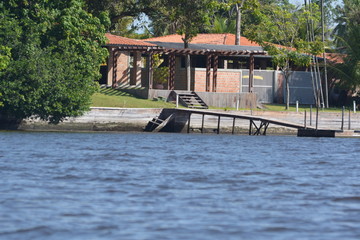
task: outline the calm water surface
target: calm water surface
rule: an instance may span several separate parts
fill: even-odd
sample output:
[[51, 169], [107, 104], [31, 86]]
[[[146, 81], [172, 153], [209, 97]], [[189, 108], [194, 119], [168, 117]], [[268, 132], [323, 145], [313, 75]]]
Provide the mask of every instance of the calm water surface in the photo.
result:
[[276, 136], [257, 137], [228, 135], [101, 133], [44, 133], [0, 132], [0, 239], [238, 239], [360, 239], [360, 139], [323, 139]]

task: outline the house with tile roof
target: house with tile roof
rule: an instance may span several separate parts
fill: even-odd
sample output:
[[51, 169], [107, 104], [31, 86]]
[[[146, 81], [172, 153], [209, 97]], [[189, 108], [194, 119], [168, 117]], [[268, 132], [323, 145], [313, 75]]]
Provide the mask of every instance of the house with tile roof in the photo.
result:
[[[110, 55], [105, 75], [107, 76], [106, 84], [110, 86], [129, 89], [134, 89], [138, 92], [142, 92], [143, 97], [151, 98], [159, 96], [168, 98], [171, 91], [194, 91], [203, 98], [209, 105], [223, 107], [235, 107], [241, 98], [243, 102], [251, 102], [255, 94], [257, 101], [267, 103], [284, 103], [285, 92], [282, 73], [276, 70], [272, 64], [271, 59], [260, 45], [241, 36], [241, 45], [235, 45], [235, 34], [199, 34], [191, 40], [189, 48], [185, 49], [181, 36], [176, 34], [140, 40], [130, 39], [109, 34], [105, 35], [109, 40], [107, 46]], [[303, 104], [313, 104], [314, 100], [311, 73], [302, 68], [298, 68], [292, 75], [290, 90], [291, 102], [298, 101]], [[154, 69], [163, 67], [168, 68], [167, 81], [159, 85], [154, 77]], [[186, 82], [185, 55], [191, 55], [191, 83]], [[154, 65], [154, 55], [159, 55], [161, 60], [160, 65]]]

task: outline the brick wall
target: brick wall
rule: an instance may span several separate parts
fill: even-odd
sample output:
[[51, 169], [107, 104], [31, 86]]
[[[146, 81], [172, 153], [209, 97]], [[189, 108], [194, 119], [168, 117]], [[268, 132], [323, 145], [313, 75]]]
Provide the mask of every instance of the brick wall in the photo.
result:
[[[217, 74], [217, 83], [216, 92], [231, 93], [239, 93], [240, 91], [241, 83], [240, 85], [241, 77], [241, 71], [232, 69], [233, 70], [225, 69], [218, 69]], [[207, 91], [206, 90], [206, 69], [200, 68], [196, 68], [195, 71], [194, 76], [195, 78], [194, 91], [203, 92]], [[210, 76], [210, 92], [213, 92], [213, 72], [211, 69]]]
[[129, 52], [120, 52], [117, 59], [117, 77], [116, 81], [119, 87], [120, 86], [125, 86], [129, 85], [130, 81], [130, 68], [129, 61], [130, 59], [129, 54], [130, 56]]

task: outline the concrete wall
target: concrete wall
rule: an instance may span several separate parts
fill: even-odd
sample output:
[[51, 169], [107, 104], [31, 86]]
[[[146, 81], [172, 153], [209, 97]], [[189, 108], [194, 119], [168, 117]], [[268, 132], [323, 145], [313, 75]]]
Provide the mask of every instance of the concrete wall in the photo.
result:
[[[299, 104], [315, 104], [314, 93], [312, 84], [311, 73], [309, 72], [303, 72], [297, 71], [292, 73], [291, 78], [289, 83], [290, 91], [290, 103], [296, 103], [296, 101], [299, 101]], [[286, 94], [284, 91], [284, 96], [286, 96]]]
[[[239, 100], [239, 108], [256, 108], [257, 104], [256, 94], [246, 93], [221, 93], [215, 92], [217, 93], [211, 92], [196, 92], [204, 101], [208, 106], [226, 108], [237, 108], [237, 103]], [[150, 100], [159, 97], [169, 100], [167, 101], [175, 101], [175, 97], [170, 96], [171, 90], [164, 90], [150, 89], [148, 95]]]
[[[274, 90], [275, 86], [274, 75], [274, 71], [264, 70], [255, 70], [254, 73], [253, 92], [256, 93], [259, 102], [266, 103], [273, 103], [274, 101]], [[249, 90], [249, 70], [245, 69], [243, 70], [242, 85], [242, 92], [248, 92]]]
[[[283, 75], [281, 71], [263, 70], [254, 70], [254, 77], [253, 92], [256, 93], [259, 102], [266, 103], [285, 103], [286, 93], [286, 88], [285, 81]], [[297, 101], [301, 104], [314, 104], [313, 89], [311, 79], [311, 73], [307, 72], [301, 72], [297, 71], [292, 73], [291, 78], [289, 83], [290, 91], [290, 103], [293, 104]], [[243, 69], [242, 86], [242, 92], [248, 92], [249, 88], [249, 70]]]
[[[138, 131], [142, 132], [143, 129], [152, 118], [158, 116], [162, 113], [162, 109], [147, 109], [103, 108], [93, 108], [83, 116], [75, 118], [70, 118], [57, 125], [53, 125], [37, 119], [27, 119], [22, 121], [16, 128], [22, 130], [47, 131]], [[300, 124], [304, 124], [304, 112], [282, 112], [260, 111], [229, 111], [226, 113], [231, 113], [256, 116], [267, 117]], [[319, 129], [336, 129], [340, 130], [341, 126], [341, 112], [334, 113], [324, 112], [319, 112]], [[351, 129], [360, 130], [360, 113], [351, 113]], [[217, 118], [213, 116], [206, 116], [205, 123], [206, 127], [215, 129], [217, 126]], [[202, 119], [200, 114], [193, 114], [191, 117], [191, 127], [197, 127], [201, 126]], [[231, 118], [221, 118], [221, 127], [231, 127], [233, 122]], [[248, 129], [249, 124], [249, 120], [238, 120], [235, 125]], [[348, 129], [348, 111], [345, 116], [344, 128]], [[315, 111], [312, 114], [312, 126], [315, 126]], [[310, 115], [308, 111], [307, 116], [307, 126], [310, 126]], [[272, 124], [271, 123], [268, 128], [283, 128]]]
[[256, 95], [251, 93], [221, 93], [215, 92], [217, 93], [209, 92], [197, 92], [197, 93], [209, 106], [227, 108], [235, 108], [237, 107], [237, 103], [239, 100], [239, 108], [256, 108], [257, 104], [257, 102]]
[[62, 122], [56, 125], [50, 124], [47, 123], [38, 119], [27, 119], [22, 121], [17, 127], [18, 130], [48, 131], [131, 131], [142, 132], [147, 123], [162, 112], [162, 109], [125, 108], [108, 108], [104, 107], [98, 108], [91, 108], [91, 110], [80, 117], [74, 118], [69, 118]]

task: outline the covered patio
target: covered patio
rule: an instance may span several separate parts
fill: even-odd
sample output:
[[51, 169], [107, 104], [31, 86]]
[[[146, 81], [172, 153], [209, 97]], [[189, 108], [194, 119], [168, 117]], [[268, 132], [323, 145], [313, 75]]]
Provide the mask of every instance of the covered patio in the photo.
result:
[[[246, 59], [249, 72], [249, 87], [248, 92], [252, 92], [254, 73], [254, 60], [255, 56], [263, 56], [267, 54], [266, 52], [258, 49], [248, 49], [242, 46], [228, 46], [201, 44], [190, 44], [188, 49], [184, 49], [182, 43], [171, 43], [147, 42], [125, 38], [109, 34], [106, 34], [110, 42], [105, 46], [108, 48], [110, 56], [108, 62], [108, 75], [107, 84], [113, 87], [128, 88], [145, 88], [152, 89], [156, 87], [154, 83], [154, 68], [166, 67], [168, 72], [166, 82], [163, 86], [165, 90], [176, 90], [206, 92], [240, 92], [240, 86], [231, 85], [231, 81], [239, 82], [242, 73], [234, 74], [229, 73], [237, 71], [224, 71], [224, 67], [227, 59], [239, 58]], [[190, 82], [186, 82], [186, 77], [184, 74], [183, 59], [190, 54], [192, 62]], [[154, 55], [158, 55], [162, 60], [161, 65], [156, 66], [154, 60]], [[221, 63], [222, 69], [218, 68]]]

